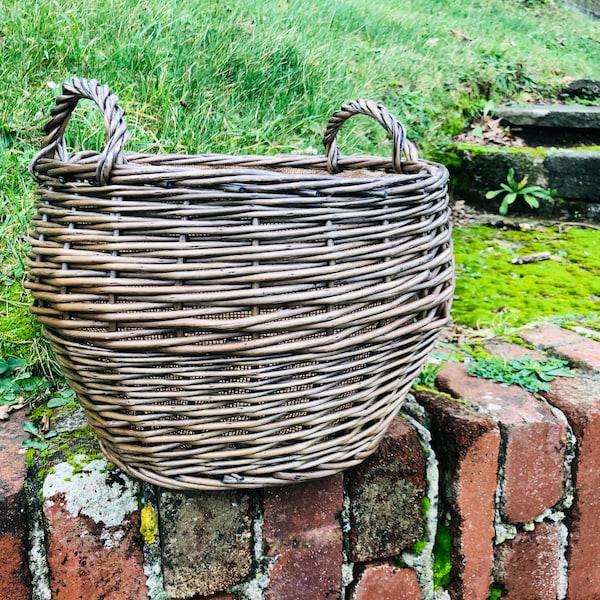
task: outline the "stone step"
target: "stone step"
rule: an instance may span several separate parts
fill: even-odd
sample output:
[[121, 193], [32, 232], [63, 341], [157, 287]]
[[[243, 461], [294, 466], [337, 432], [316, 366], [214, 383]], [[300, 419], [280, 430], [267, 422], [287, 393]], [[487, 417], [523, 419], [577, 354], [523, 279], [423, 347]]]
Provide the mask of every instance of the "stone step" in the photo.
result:
[[[529, 104], [518, 106], [496, 106], [492, 112], [517, 140], [514, 146], [457, 142], [445, 161], [442, 156], [439, 160], [447, 165], [452, 175], [452, 193], [468, 202], [490, 211], [498, 210], [500, 202], [486, 199], [486, 193], [497, 189], [505, 182], [509, 170], [513, 169], [518, 180], [527, 177], [529, 185], [539, 186], [555, 193], [555, 199], [542, 201], [538, 213], [543, 216], [600, 221], [600, 106], [573, 104]], [[600, 89], [600, 80], [575, 80], [564, 91], [565, 96], [569, 94], [591, 97]], [[528, 208], [517, 203], [513, 210], [531, 212]]]
[[[562, 90], [561, 94], [563, 97], [582, 98], [592, 99], [600, 97], [600, 80], [596, 79], [574, 79]], [[598, 15], [600, 18], [600, 0], [590, 0], [596, 2], [598, 11]]]
[[587, 15], [592, 18], [596, 19], [600, 19], [600, 0], [565, 0], [567, 4], [572, 6], [581, 12]]
[[529, 212], [546, 217], [600, 221], [600, 146], [569, 148], [534, 147], [510, 148], [459, 143], [454, 146], [453, 153], [449, 154], [447, 163], [452, 175], [452, 186], [454, 195], [490, 212], [496, 212], [500, 203], [498, 198], [490, 200], [486, 198], [486, 192], [499, 189], [502, 183], [506, 182], [507, 172], [512, 168], [518, 181], [527, 175], [529, 184], [556, 191], [556, 198], [551, 200], [541, 200], [539, 209], [529, 209], [524, 202], [511, 207], [511, 212]]
[[600, 106], [569, 105], [557, 104], [531, 104], [522, 106], [504, 106], [494, 108], [492, 112], [506, 124], [510, 126], [567, 129], [600, 129]]

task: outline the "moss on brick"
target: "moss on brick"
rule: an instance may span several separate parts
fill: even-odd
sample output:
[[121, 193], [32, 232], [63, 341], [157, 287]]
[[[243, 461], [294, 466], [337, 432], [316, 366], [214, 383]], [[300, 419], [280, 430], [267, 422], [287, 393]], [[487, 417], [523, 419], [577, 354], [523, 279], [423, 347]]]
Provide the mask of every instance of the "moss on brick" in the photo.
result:
[[440, 524], [437, 531], [433, 550], [434, 556], [434, 585], [435, 589], [446, 586], [450, 582], [452, 569], [451, 558], [451, 537], [449, 528]]

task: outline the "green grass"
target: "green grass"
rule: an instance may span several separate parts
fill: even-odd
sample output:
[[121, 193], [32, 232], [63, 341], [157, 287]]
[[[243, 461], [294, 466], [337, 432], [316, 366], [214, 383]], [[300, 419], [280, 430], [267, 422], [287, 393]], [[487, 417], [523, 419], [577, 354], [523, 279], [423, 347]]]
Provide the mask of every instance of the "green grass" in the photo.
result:
[[74, 75], [95, 78], [108, 83], [120, 95], [133, 132], [132, 147], [192, 151], [271, 151], [319, 146], [325, 120], [331, 111], [346, 100], [366, 96], [385, 102], [409, 127], [413, 137], [426, 146], [443, 141], [443, 133], [456, 132], [489, 101], [498, 101], [524, 93], [537, 94], [559, 84], [564, 76], [596, 76], [600, 57], [600, 25], [552, 1], [524, 4], [521, 0], [468, 2], [426, 0], [417, 6], [403, 0], [375, 3], [365, 0], [259, 2], [246, 0], [192, 2], [113, 0], [105, 2], [34, 0], [3, 0], [2, 49], [3, 103], [0, 109], [0, 125], [21, 144], [34, 144], [56, 91], [52, 86]]
[[[0, 0], [0, 33], [2, 97], [0, 115], [0, 356], [23, 356], [31, 363], [47, 363], [48, 355], [37, 326], [26, 310], [31, 300], [22, 287], [29, 221], [33, 202], [33, 188], [25, 169], [40, 141], [41, 132], [62, 82], [75, 76], [99, 79], [118, 94], [132, 136], [127, 149], [155, 152], [321, 152], [321, 138], [329, 115], [346, 101], [362, 96], [382, 102], [407, 125], [410, 137], [420, 145], [422, 156], [439, 156], [448, 138], [495, 103], [524, 98], [552, 98], [566, 77], [595, 77], [600, 63], [600, 24], [555, 1], [487, 0], [466, 3], [459, 0], [425, 0], [417, 5], [406, 0], [357, 0], [256, 2], [248, 0], [177, 2], [173, 0], [108, 0], [104, 2], [46, 0]], [[359, 119], [345, 127], [340, 140], [341, 152], [390, 153], [389, 141], [375, 124]], [[67, 131], [72, 148], [101, 149], [105, 141], [99, 112], [89, 104], [81, 106]]]

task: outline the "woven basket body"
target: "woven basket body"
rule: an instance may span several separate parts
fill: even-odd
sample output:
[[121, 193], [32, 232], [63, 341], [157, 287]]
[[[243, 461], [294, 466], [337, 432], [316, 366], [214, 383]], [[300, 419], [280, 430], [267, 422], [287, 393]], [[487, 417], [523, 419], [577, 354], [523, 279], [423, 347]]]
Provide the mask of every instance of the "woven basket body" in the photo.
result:
[[[453, 288], [453, 265], [445, 168], [416, 158], [411, 148], [407, 160], [400, 157], [405, 143], [402, 128], [382, 107], [360, 100], [335, 113], [325, 134], [327, 156], [146, 155], [122, 152], [127, 130], [114, 95], [94, 81], [72, 80], [58, 98], [42, 149], [31, 165], [40, 191], [29, 265], [33, 307], [107, 457], [130, 474], [160, 486], [178, 489], [216, 489], [276, 485], [329, 475], [359, 463], [375, 450], [448, 318]], [[338, 128], [352, 114], [366, 114], [377, 119], [393, 135], [393, 158], [340, 157], [334, 141]], [[109, 141], [104, 153], [67, 154], [62, 138], [70, 113], [81, 97], [94, 100], [103, 112]]]

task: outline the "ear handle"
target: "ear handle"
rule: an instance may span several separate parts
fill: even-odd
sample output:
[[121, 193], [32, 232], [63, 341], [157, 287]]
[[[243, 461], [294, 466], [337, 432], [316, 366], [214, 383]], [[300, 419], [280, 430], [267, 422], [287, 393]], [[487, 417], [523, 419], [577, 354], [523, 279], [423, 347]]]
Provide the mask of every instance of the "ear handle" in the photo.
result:
[[107, 85], [101, 85], [95, 80], [90, 80], [75, 78], [63, 85], [62, 95], [56, 97], [56, 105], [51, 112], [51, 118], [45, 127], [46, 137], [42, 140], [41, 149], [32, 160], [29, 167], [29, 172], [34, 179], [39, 182], [39, 162], [45, 158], [56, 158], [66, 161], [68, 157], [64, 140], [64, 134], [72, 113], [80, 99], [88, 99], [95, 102], [104, 118], [104, 125], [108, 140], [106, 146], [99, 159], [96, 173], [96, 177], [99, 184], [106, 184], [109, 180], [114, 165], [125, 163], [123, 148], [129, 136], [126, 123], [116, 95], [112, 94]]
[[355, 115], [364, 115], [374, 118], [390, 135], [392, 139], [392, 160], [394, 168], [399, 174], [403, 172], [401, 156], [404, 152], [407, 160], [414, 162], [418, 161], [417, 151], [413, 143], [407, 140], [404, 126], [382, 106], [371, 101], [359, 99], [346, 104], [333, 114], [327, 126], [323, 140], [327, 157], [327, 167], [329, 172], [333, 174], [340, 172], [338, 164], [340, 154], [337, 144], [337, 135], [341, 127], [346, 120]]

